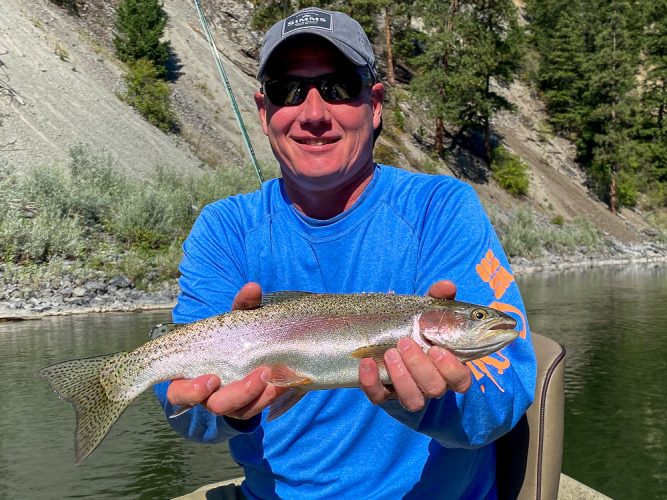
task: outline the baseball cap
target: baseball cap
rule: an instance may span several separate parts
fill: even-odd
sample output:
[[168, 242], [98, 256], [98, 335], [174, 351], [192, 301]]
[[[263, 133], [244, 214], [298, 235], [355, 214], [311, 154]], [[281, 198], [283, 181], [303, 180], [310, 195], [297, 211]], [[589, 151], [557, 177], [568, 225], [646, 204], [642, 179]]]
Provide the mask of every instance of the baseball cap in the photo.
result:
[[262, 80], [270, 58], [277, 48], [286, 40], [294, 36], [306, 34], [320, 36], [331, 43], [349, 60], [356, 66], [368, 67], [374, 80], [377, 79], [373, 49], [367, 36], [358, 22], [342, 12], [325, 10], [311, 7], [301, 10], [283, 20], [277, 22], [266, 33], [259, 58], [259, 68], [257, 79]]

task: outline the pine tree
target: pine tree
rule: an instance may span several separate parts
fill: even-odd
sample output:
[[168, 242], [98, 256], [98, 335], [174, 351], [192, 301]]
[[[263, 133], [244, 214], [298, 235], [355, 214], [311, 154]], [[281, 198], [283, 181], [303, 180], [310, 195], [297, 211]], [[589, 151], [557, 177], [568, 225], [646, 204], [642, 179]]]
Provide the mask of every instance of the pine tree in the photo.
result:
[[423, 39], [423, 51], [413, 59], [417, 72], [411, 83], [411, 87], [416, 96], [422, 100], [426, 106], [430, 115], [435, 120], [435, 136], [434, 149], [439, 156], [444, 155], [445, 130], [444, 123], [447, 118], [455, 114], [454, 93], [453, 85], [454, 75], [458, 69], [457, 62], [458, 43], [455, 32], [455, 28], [459, 13], [459, 0], [451, 0], [447, 2], [436, 0], [418, 0], [416, 5], [418, 14], [422, 14], [426, 33]]
[[511, 81], [520, 64], [521, 58], [522, 33], [518, 25], [518, 15], [512, 0], [450, 0], [447, 4], [435, 0], [423, 0], [419, 5], [423, 16], [427, 35], [425, 52], [417, 59], [419, 73], [412, 82], [415, 92], [427, 102], [430, 111], [435, 120], [435, 149], [440, 154], [444, 153], [444, 122], [458, 127], [457, 138], [470, 129], [483, 134], [486, 161], [491, 162], [492, 150], [490, 124], [491, 117], [500, 110], [509, 107], [509, 103], [499, 95], [491, 91], [491, 78]]
[[[629, 181], [635, 177], [632, 167], [634, 162], [631, 153], [629, 130], [632, 126], [633, 107], [634, 103], [631, 92], [635, 87], [638, 62], [635, 57], [635, 44], [627, 25], [627, 14], [631, 8], [627, 0], [612, 0], [608, 5], [601, 7], [600, 18], [605, 20], [595, 38], [595, 52], [586, 69], [591, 74], [589, 88], [584, 97], [589, 110], [586, 117], [585, 131], [582, 135], [584, 146], [591, 156], [591, 173], [602, 196], [607, 202], [612, 213], [616, 212], [620, 204], [630, 204], [634, 193], [630, 192], [619, 198], [619, 179]], [[626, 184], [620, 187], [632, 191], [632, 187]]]
[[548, 49], [544, 52], [538, 73], [539, 85], [545, 91], [544, 95], [550, 117], [550, 121], [556, 131], [571, 136], [578, 131], [581, 113], [581, 99], [586, 87], [587, 77], [584, 70], [586, 58], [585, 42], [582, 28], [579, 13], [568, 9], [562, 13], [553, 30]]
[[115, 24], [116, 33], [114, 37], [114, 42], [118, 56], [123, 62], [132, 63], [140, 59], [146, 59], [151, 61], [162, 77], [165, 72], [169, 54], [169, 41], [162, 41], [168, 17], [159, 0], [121, 0], [117, 8], [117, 16]]
[[[640, 156], [642, 160], [644, 173], [651, 190], [660, 191], [665, 191], [667, 187], [667, 2], [661, 0], [654, 3], [650, 11], [649, 22], [646, 27], [644, 37], [644, 50], [645, 60], [643, 65], [646, 70], [642, 88], [642, 111], [643, 125], [639, 133], [643, 146]], [[667, 196], [663, 195], [662, 203], [667, 205]], [[654, 183], [663, 184], [662, 188]]]

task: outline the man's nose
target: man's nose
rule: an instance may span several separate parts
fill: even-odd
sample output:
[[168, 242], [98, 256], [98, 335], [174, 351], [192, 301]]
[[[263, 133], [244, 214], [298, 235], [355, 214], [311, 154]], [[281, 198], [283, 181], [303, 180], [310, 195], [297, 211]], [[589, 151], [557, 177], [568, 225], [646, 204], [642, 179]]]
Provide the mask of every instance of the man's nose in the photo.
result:
[[303, 103], [302, 118], [304, 122], [318, 123], [319, 122], [327, 122], [330, 118], [328, 104], [323, 99], [316, 88], [313, 86], [308, 89], [306, 97]]

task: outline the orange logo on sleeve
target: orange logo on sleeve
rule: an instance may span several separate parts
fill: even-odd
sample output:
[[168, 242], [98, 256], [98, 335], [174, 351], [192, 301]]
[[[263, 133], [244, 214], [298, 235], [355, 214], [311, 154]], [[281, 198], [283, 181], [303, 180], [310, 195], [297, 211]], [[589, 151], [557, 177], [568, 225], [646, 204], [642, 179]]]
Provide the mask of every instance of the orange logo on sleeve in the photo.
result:
[[490, 249], [485, 256], [476, 267], [477, 272], [481, 279], [488, 283], [494, 292], [496, 299], [500, 299], [514, 280], [514, 278], [505, 268], [501, 266], [499, 261]]
[[[490, 248], [487, 253], [476, 266], [476, 270], [480, 278], [490, 286], [496, 299], [501, 299], [515, 278], [503, 267]], [[487, 377], [501, 392], [505, 391], [493, 375], [500, 376], [511, 364], [509, 359], [500, 352], [467, 363], [477, 381]], [[520, 338], [526, 338], [526, 322], [523, 313], [517, 308], [509, 304], [495, 301], [488, 306], [506, 312], [512, 312], [520, 317]], [[484, 393], [486, 389], [484, 384], [480, 384], [480, 388]]]

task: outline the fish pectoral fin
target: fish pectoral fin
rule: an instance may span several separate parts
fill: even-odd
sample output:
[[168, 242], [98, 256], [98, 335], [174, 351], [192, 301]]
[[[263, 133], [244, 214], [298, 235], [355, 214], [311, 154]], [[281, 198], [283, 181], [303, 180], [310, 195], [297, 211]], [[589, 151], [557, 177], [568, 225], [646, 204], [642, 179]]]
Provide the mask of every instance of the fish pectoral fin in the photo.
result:
[[374, 359], [378, 366], [384, 366], [384, 355], [387, 350], [396, 346], [392, 344], [380, 344], [378, 345], [365, 346], [355, 350], [351, 353], [351, 357], [361, 359], [370, 358]]
[[186, 413], [195, 407], [191, 405], [185, 405], [180, 407], [178, 407], [180, 408], [170, 415], [169, 416], [170, 419], [176, 418]]
[[173, 323], [165, 323], [156, 325], [150, 330], [149, 335], [149, 339], [152, 340], [156, 338], [166, 334], [173, 330], [176, 325]]
[[273, 402], [270, 407], [269, 413], [267, 417], [267, 422], [274, 420], [284, 414], [300, 401], [307, 393], [296, 388], [291, 388]]
[[297, 373], [286, 365], [283, 364], [271, 365], [271, 374], [268, 382], [276, 386], [283, 387], [298, 387], [312, 384], [313, 380], [307, 376]]

